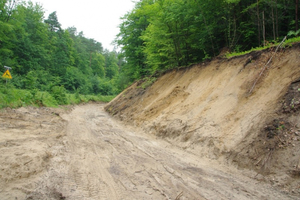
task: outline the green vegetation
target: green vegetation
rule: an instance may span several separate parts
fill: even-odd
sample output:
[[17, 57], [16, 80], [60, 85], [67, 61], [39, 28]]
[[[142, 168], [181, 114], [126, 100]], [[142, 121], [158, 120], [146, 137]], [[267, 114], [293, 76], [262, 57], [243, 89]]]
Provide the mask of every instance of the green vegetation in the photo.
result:
[[299, 5], [298, 1], [276, 0], [214, 0], [210, 1], [204, 0], [142, 0], [137, 2], [135, 8], [123, 17], [123, 22], [120, 26], [120, 33], [114, 42], [122, 47], [122, 54], [126, 61], [120, 70], [120, 74], [124, 74], [129, 82], [147, 76], [151, 76], [158, 71], [163, 71], [200, 62], [217, 56], [225, 49], [227, 49], [226, 57], [230, 57], [268, 48], [278, 45], [286, 35], [288, 38], [284, 45], [289, 45], [300, 40], [296, 38], [300, 32], [299, 27]]
[[284, 44], [286, 46], [292, 45], [294, 43], [300, 42], [300, 37], [293, 37], [295, 38], [291, 38], [287, 40], [286, 41]]
[[22, 89], [16, 89], [11, 83], [6, 85], [1, 85], [0, 90], [0, 108], [9, 107], [16, 108], [18, 107], [31, 105], [36, 106], [57, 107], [58, 105], [77, 104], [84, 102], [94, 101], [99, 102], [108, 102], [112, 100], [115, 96], [90, 95], [80, 95], [79, 93], [71, 94], [67, 93], [64, 88], [56, 86], [51, 92], [40, 91], [37, 89], [28, 90]]
[[249, 52], [277, 46], [285, 36], [289, 36], [283, 45], [288, 46], [295, 42], [299, 42], [299, 1], [275, 0], [144, 0], [137, 1], [134, 9], [122, 17], [123, 22], [119, 25], [120, 31], [114, 43], [121, 48], [121, 52], [104, 50], [102, 44], [92, 39], [85, 37], [83, 32], [78, 33], [75, 27], [62, 29], [55, 11], [46, 17], [42, 6], [31, 2], [24, 2], [13, 0], [0, 0], [0, 70], [4, 66], [12, 67], [11, 73], [14, 79], [8, 81], [8, 86], [5, 79], [0, 80], [0, 107], [10, 106], [15, 107], [26, 105], [53, 106], [90, 101], [108, 101], [136, 80], [144, 80], [140, 88], [146, 88], [152, 84], [161, 72], [190, 65], [219, 55], [225, 49], [228, 57], [244, 54]]
[[51, 13], [46, 20], [44, 17], [44, 9], [38, 4], [29, 3], [12, 0], [0, 0], [0, 69], [4, 71], [3, 66], [13, 67], [10, 71], [13, 79], [8, 81], [10, 86], [5, 85], [6, 80], [0, 79], [0, 107], [10, 106], [14, 107], [33, 104], [43, 106], [50, 106], [63, 105], [71, 103], [77, 103], [91, 100], [96, 101], [108, 101], [113, 96], [119, 93], [123, 88], [118, 85], [119, 70], [122, 60], [118, 58], [118, 53], [102, 49], [102, 44], [92, 39], [86, 38], [82, 32], [78, 33], [75, 27], [66, 28], [66, 30], [62, 29], [57, 17], [56, 12]]
[[[279, 42], [272, 44], [267, 44], [269, 45], [253, 48], [251, 50], [240, 52], [227, 53], [226, 56], [228, 58], [236, 56], [244, 55], [251, 52], [256, 51], [258, 51], [266, 49], [273, 47], [277, 47], [280, 43], [281, 42]], [[291, 38], [285, 41], [282, 46], [283, 47], [292, 45], [294, 43], [300, 42], [300, 37], [293, 37], [295, 38]]]

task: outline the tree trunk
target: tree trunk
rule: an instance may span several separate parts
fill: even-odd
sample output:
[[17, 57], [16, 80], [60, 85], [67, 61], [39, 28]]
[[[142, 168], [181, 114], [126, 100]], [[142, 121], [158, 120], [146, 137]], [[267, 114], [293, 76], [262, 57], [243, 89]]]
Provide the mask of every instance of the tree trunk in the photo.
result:
[[276, 5], [275, 3], [276, 7], [276, 37], [279, 38], [279, 28], [278, 15], [278, 11], [277, 0], [275, 0]]
[[296, 28], [296, 32], [298, 29], [298, 6], [299, 0], [296, 0], [296, 4], [295, 13], [295, 18]]
[[234, 13], [233, 29], [234, 27], [233, 33], [233, 37], [230, 45], [230, 49], [232, 49], [235, 45], [237, 40], [236, 37], [237, 33], [236, 35], [237, 31], [236, 20], [236, 16]]
[[6, 21], [7, 23], [9, 21], [13, 11], [15, 4], [15, 0], [13, 0], [13, 3], [12, 1], [8, 11]]
[[263, 22], [263, 41], [264, 47], [266, 45], [265, 34], [265, 18], [264, 11], [262, 12]]
[[259, 5], [259, 0], [257, 0], [257, 15], [258, 29], [258, 39], [259, 47], [261, 43], [260, 38], [261, 40], [260, 31], [261, 33], [260, 26], [260, 20]]
[[274, 3], [275, 3], [273, 0], [272, 5], [272, 16], [273, 30], [273, 39], [275, 42], [276, 38], [275, 23], [274, 8]]

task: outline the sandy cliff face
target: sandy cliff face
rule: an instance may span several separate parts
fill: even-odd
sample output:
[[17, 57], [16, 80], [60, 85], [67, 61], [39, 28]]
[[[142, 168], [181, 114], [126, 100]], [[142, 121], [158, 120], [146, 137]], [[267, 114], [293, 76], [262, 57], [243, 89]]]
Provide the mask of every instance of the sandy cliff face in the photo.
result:
[[[261, 52], [254, 52], [247, 55], [230, 59], [215, 59], [210, 62], [195, 65], [185, 69], [173, 70], [158, 78], [152, 86], [143, 90], [140, 83], [135, 83], [106, 106], [106, 110], [124, 121], [133, 123], [137, 126], [142, 127], [149, 133], [166, 139], [172, 143], [194, 152], [198, 155], [213, 158], [220, 158], [223, 154], [242, 162], [239, 153], [244, 152], [243, 156], [251, 157], [249, 153], [249, 144], [264, 149], [266, 146], [260, 144], [253, 142], [259, 140], [265, 144], [269, 142], [266, 136], [265, 128], [272, 120], [284, 117], [287, 124], [293, 114], [293, 126], [300, 126], [299, 113], [295, 107], [290, 109], [294, 111], [288, 115], [282, 111], [282, 102], [291, 84], [299, 79], [300, 75], [300, 44], [278, 51], [255, 86], [253, 92], [249, 93], [264, 66], [274, 53], [274, 48]], [[267, 155], [268, 150], [256, 150], [251, 153], [253, 159], [259, 160], [258, 155], [255, 159], [254, 154], [262, 152]], [[292, 107], [290, 102], [285, 102], [285, 107]], [[299, 142], [297, 137], [292, 145], [295, 146]], [[294, 104], [300, 102], [294, 97]], [[278, 127], [281, 126], [279, 121]]]

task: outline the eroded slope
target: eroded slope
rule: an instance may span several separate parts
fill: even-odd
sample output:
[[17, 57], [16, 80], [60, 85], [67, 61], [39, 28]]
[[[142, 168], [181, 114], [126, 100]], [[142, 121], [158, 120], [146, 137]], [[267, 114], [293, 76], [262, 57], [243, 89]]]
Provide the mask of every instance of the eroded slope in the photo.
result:
[[[237, 161], [239, 166], [259, 169], [266, 166], [266, 161], [272, 165], [276, 162], [283, 162], [276, 160], [270, 161], [276, 155], [275, 151], [268, 149], [266, 143], [272, 142], [265, 138], [266, 133], [264, 128], [269, 125], [272, 120], [276, 119], [285, 118], [285, 123], [292, 123], [296, 132], [300, 124], [298, 111], [285, 115], [281, 115], [282, 102], [291, 84], [297, 82], [300, 76], [299, 55], [299, 44], [292, 47], [280, 50], [274, 57], [266, 70], [255, 86], [253, 93], [249, 92], [262, 69], [274, 53], [272, 49], [261, 52], [254, 52], [245, 56], [229, 59], [216, 59], [208, 63], [203, 63], [184, 69], [170, 71], [162, 76], [150, 87], [145, 90], [140, 87], [140, 83], [135, 83], [106, 106], [106, 110], [122, 120], [143, 128], [150, 134], [165, 138], [172, 143], [195, 153], [200, 156]], [[297, 134], [286, 148], [283, 154], [287, 158], [282, 165], [274, 168], [272, 173], [286, 166], [285, 174], [294, 166], [295, 160], [300, 158], [298, 154], [289, 155], [288, 152], [299, 152]], [[298, 105], [297, 96], [295, 96], [293, 105]], [[265, 157], [254, 156], [254, 152]], [[285, 107], [292, 106], [290, 101]], [[251, 157], [248, 150], [252, 150]], [[296, 87], [295, 92], [300, 91]], [[244, 158], [246, 155], [252, 158]], [[292, 161], [289, 157], [295, 157]], [[283, 150], [279, 148], [276, 152]], [[260, 145], [253, 145], [255, 143]]]

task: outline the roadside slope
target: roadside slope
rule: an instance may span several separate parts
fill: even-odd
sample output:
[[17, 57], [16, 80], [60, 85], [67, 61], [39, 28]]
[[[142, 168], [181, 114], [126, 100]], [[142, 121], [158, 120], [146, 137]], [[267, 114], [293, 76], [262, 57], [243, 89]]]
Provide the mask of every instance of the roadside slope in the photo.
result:
[[[141, 83], [135, 83], [106, 106], [106, 110], [120, 119], [140, 127], [149, 133], [164, 138], [174, 144], [193, 152], [199, 156], [219, 159], [224, 158], [236, 161], [242, 167], [255, 167], [255, 157], [253, 161], [241, 158], [247, 156], [249, 145], [264, 137], [258, 137], [266, 125], [278, 115], [282, 100], [293, 82], [297, 82], [300, 76], [300, 45], [296, 44], [292, 47], [280, 50], [272, 60], [267, 70], [256, 85], [253, 92], [248, 94], [262, 68], [275, 51], [271, 49], [260, 52], [253, 52], [244, 56], [227, 59], [218, 58], [208, 63], [198, 64], [185, 69], [173, 70], [163, 75], [150, 87], [144, 90], [140, 87]], [[293, 115], [293, 124], [295, 128], [300, 125], [299, 112], [293, 112], [288, 116], [284, 116], [287, 120]], [[267, 152], [261, 150], [267, 147], [258, 144], [259, 149], [255, 152], [264, 152], [267, 156]], [[297, 145], [293, 144], [294, 151], [299, 150]], [[294, 155], [296, 161], [300, 155]], [[294, 143], [297, 143], [300, 138], [296, 138]], [[242, 156], [237, 153], [244, 151]], [[293, 102], [300, 103], [295, 98]], [[289, 166], [295, 161], [288, 162]]]

